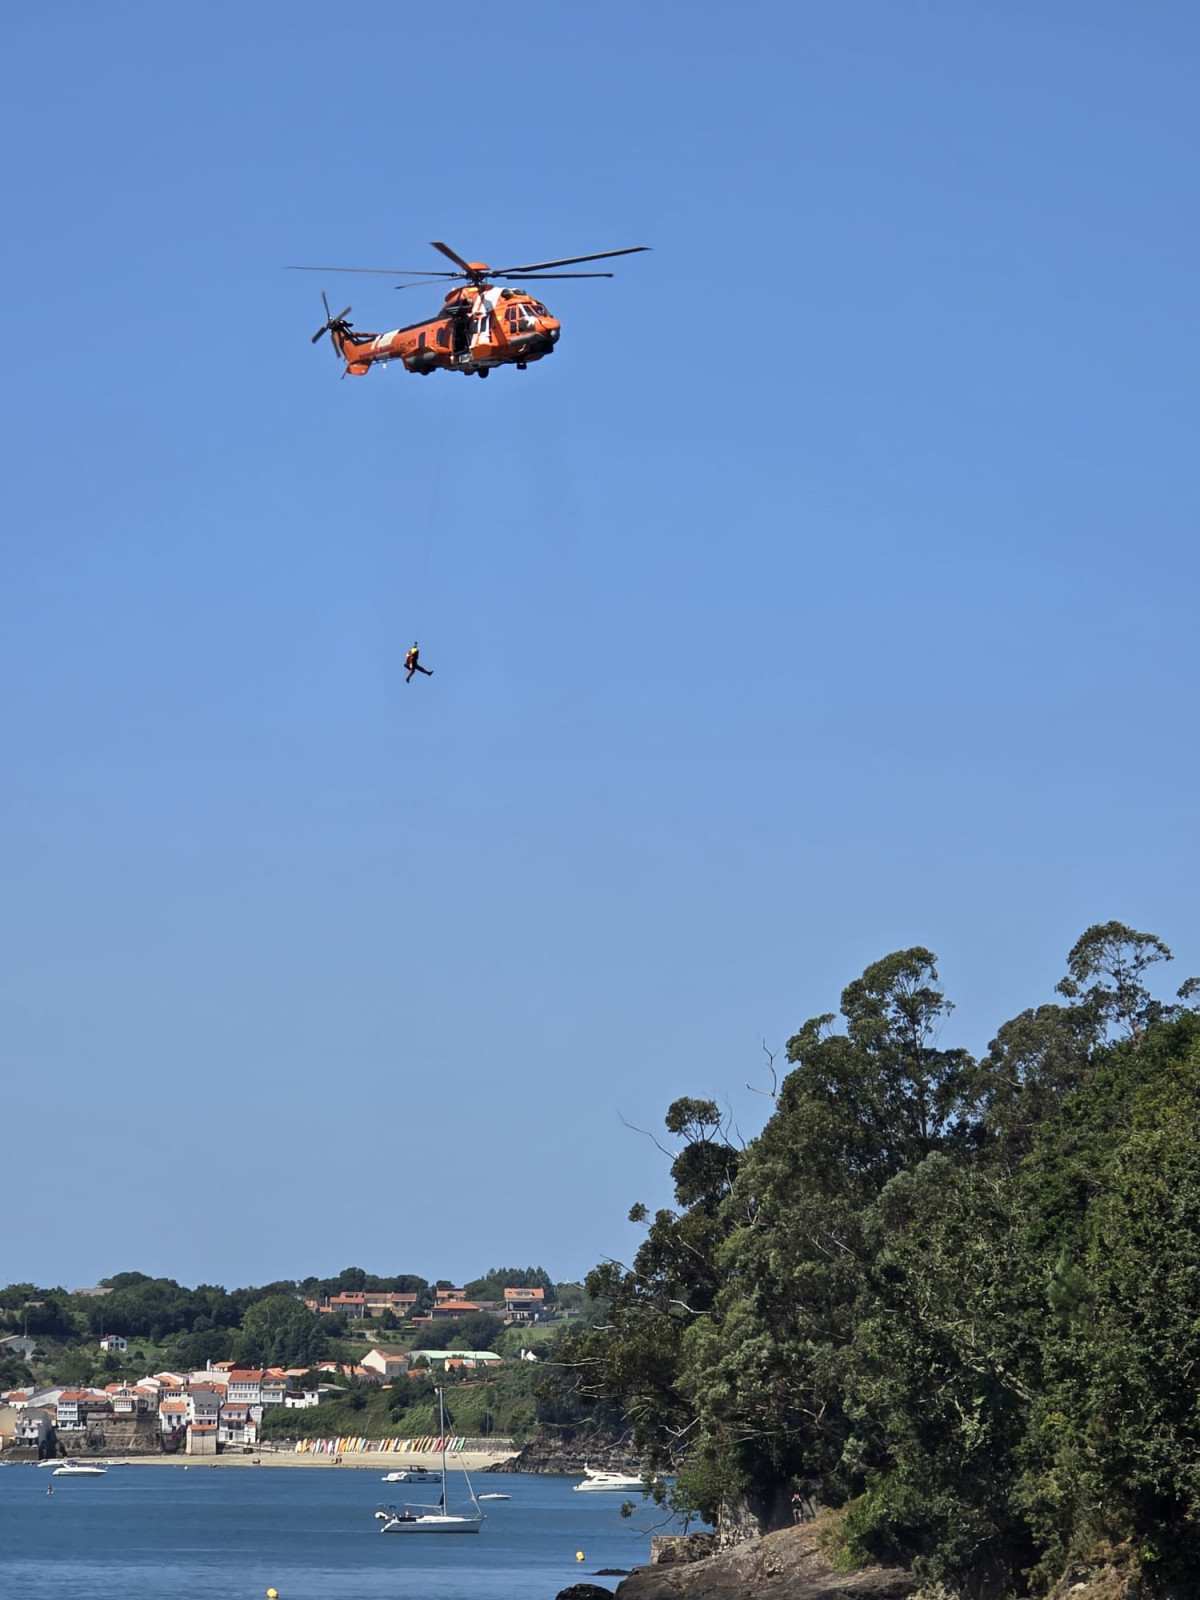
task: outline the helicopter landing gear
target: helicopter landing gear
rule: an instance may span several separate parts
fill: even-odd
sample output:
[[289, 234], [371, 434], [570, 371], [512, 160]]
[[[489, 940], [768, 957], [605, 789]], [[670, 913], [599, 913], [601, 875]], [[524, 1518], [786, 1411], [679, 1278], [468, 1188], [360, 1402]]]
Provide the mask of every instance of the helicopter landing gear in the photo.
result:
[[486, 367], [481, 367], [478, 372], [478, 375], [482, 378], [488, 378], [490, 369]]
[[522, 371], [527, 370], [528, 363], [523, 362], [516, 363], [517, 370]]

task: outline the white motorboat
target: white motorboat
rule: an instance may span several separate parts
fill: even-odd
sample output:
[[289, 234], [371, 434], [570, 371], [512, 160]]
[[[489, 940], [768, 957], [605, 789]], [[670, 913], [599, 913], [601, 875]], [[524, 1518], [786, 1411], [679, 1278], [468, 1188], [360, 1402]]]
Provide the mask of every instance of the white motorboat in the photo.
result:
[[395, 1507], [382, 1507], [375, 1512], [382, 1533], [479, 1533], [485, 1519], [465, 1470], [463, 1474], [473, 1506], [473, 1514], [451, 1514], [447, 1510], [444, 1390], [438, 1388], [442, 1446], [441, 1453], [442, 1462], [440, 1474], [441, 1494], [437, 1506], [406, 1506], [399, 1513]]
[[392, 1483], [435, 1484], [440, 1482], [440, 1475], [435, 1469], [422, 1467], [396, 1470], [384, 1475], [380, 1481]]
[[489, 1492], [480, 1494], [476, 1497], [478, 1501], [508, 1501], [511, 1497], [509, 1494], [500, 1492]]
[[574, 1485], [575, 1492], [606, 1492], [639, 1493], [643, 1491], [644, 1485], [641, 1477], [622, 1473], [592, 1469], [585, 1464], [585, 1477], [583, 1481]]
[[108, 1469], [106, 1463], [82, 1463], [72, 1460], [68, 1460], [53, 1469], [52, 1476], [93, 1477], [105, 1475]]

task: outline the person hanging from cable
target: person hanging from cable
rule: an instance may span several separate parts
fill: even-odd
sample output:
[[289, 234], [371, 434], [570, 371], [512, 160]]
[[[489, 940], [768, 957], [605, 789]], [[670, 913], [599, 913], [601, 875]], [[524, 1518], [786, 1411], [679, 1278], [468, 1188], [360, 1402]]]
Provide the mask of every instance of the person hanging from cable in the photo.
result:
[[434, 675], [432, 670], [419, 665], [419, 649], [418, 642], [414, 640], [413, 644], [407, 653], [405, 660], [405, 666], [407, 670], [406, 682], [410, 682], [414, 674], [418, 672], [430, 676]]

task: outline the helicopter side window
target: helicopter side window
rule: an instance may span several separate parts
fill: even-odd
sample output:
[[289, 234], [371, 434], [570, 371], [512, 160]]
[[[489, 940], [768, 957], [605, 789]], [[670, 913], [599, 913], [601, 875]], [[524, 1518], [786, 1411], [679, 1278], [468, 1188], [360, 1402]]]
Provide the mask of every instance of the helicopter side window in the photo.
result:
[[437, 343], [440, 347], [444, 348], [448, 346], [450, 341], [450, 335], [448, 323], [443, 322], [439, 327], [436, 335]]

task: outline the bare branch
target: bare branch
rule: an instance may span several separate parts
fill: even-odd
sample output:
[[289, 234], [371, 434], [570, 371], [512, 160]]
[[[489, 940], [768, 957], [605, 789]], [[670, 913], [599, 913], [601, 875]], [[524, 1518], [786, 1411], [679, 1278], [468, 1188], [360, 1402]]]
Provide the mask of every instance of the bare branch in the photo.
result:
[[766, 1046], [765, 1039], [760, 1037], [760, 1046], [767, 1057], [771, 1078], [771, 1086], [770, 1090], [759, 1089], [747, 1082], [746, 1086], [750, 1091], [771, 1099], [774, 1103], [778, 1104], [778, 1074], [774, 1063], [779, 1049], [771, 1050]]
[[619, 1117], [623, 1125], [628, 1129], [639, 1133], [650, 1139], [659, 1151], [672, 1161], [676, 1160], [676, 1153], [671, 1151], [664, 1147], [654, 1134], [633, 1124], [619, 1113]]

